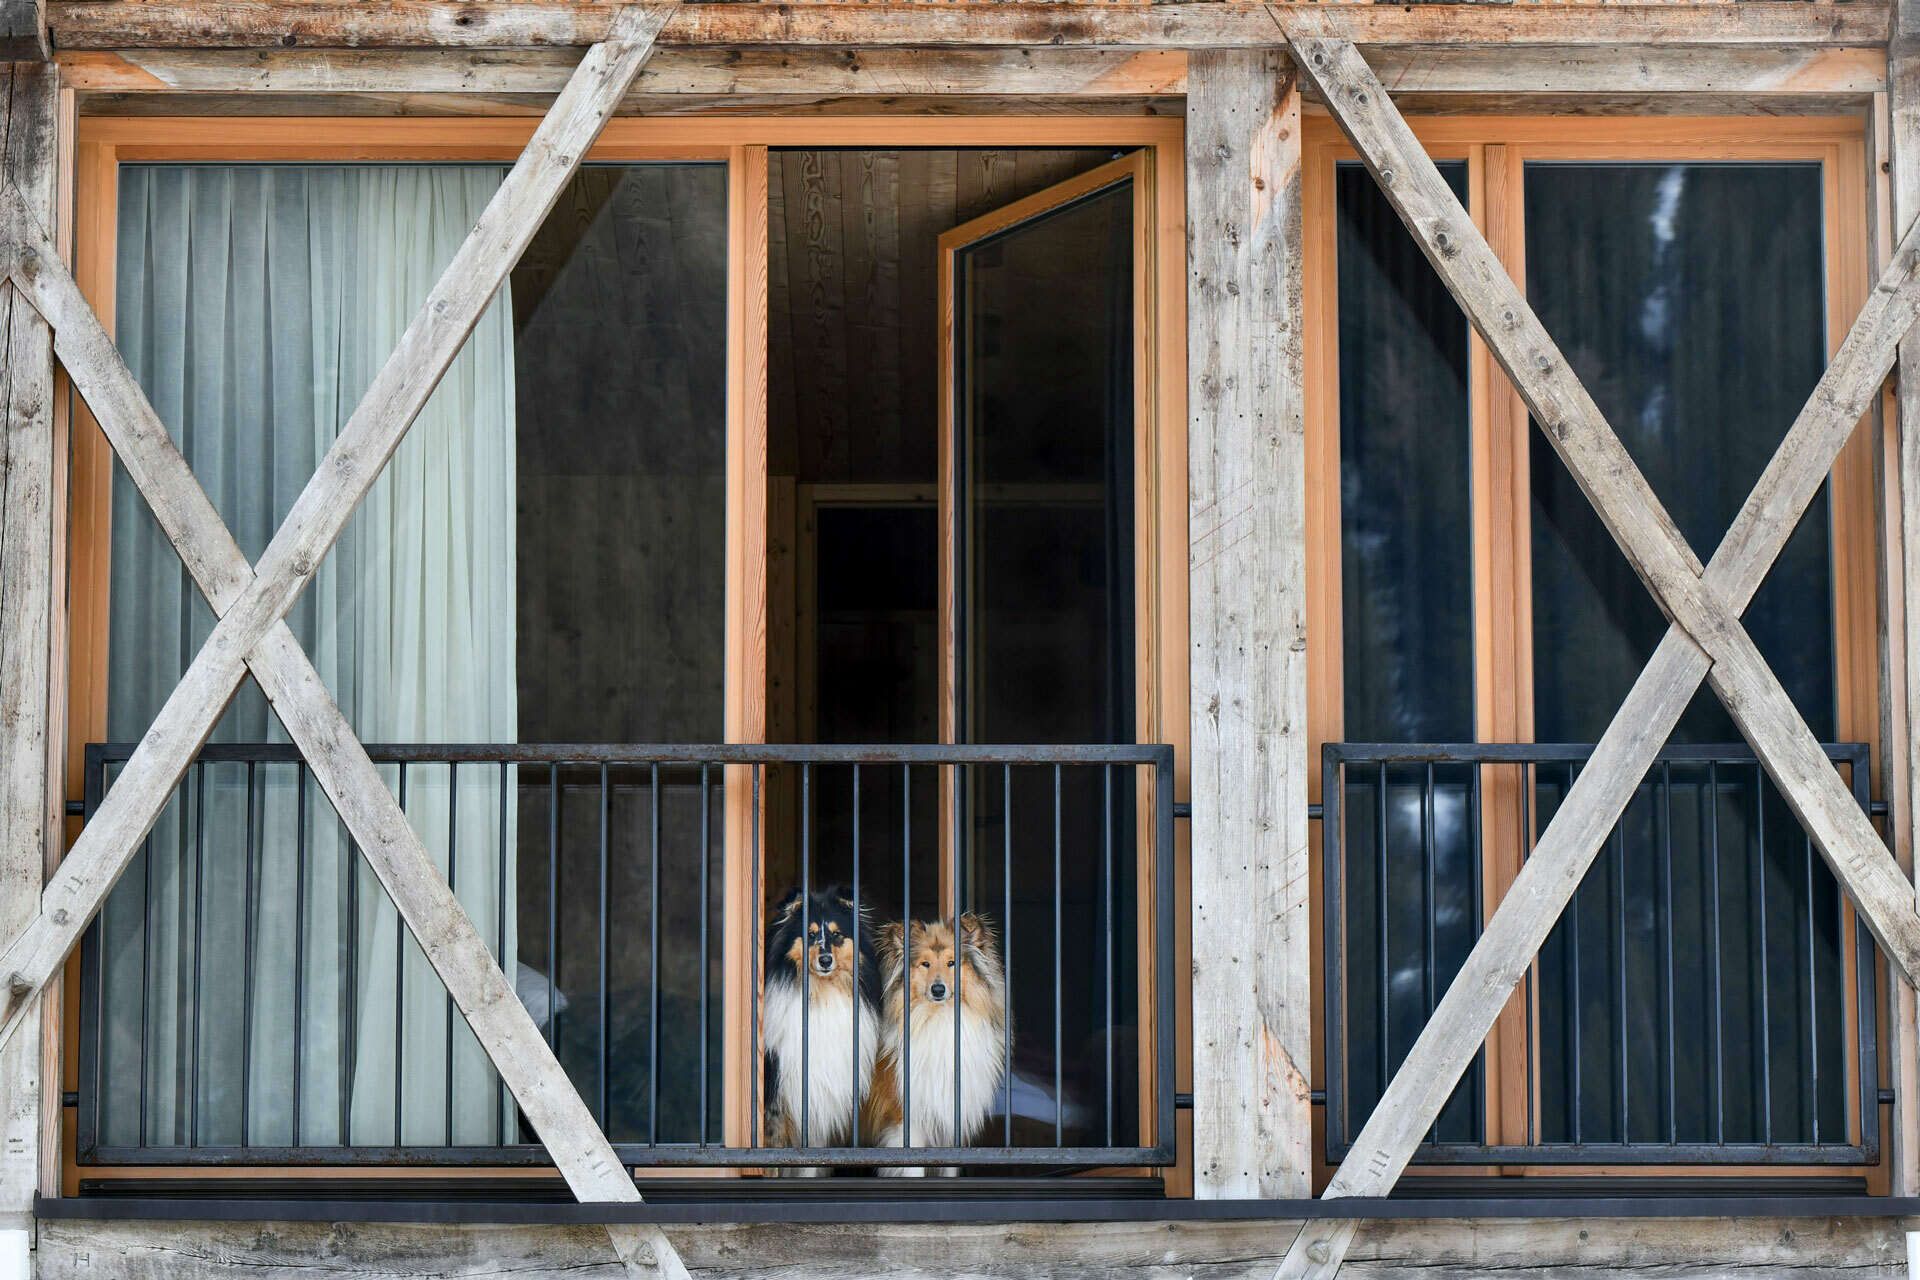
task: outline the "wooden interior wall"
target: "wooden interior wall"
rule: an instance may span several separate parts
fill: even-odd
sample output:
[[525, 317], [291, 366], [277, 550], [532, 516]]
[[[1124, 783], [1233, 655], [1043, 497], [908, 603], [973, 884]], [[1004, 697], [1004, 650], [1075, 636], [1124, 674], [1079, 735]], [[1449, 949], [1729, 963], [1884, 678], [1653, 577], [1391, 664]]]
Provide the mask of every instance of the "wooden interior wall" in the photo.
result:
[[936, 241], [940, 233], [1112, 158], [1112, 150], [917, 149], [911, 150], [776, 150], [770, 154], [770, 472], [808, 483], [929, 483], [935, 478], [937, 342]]

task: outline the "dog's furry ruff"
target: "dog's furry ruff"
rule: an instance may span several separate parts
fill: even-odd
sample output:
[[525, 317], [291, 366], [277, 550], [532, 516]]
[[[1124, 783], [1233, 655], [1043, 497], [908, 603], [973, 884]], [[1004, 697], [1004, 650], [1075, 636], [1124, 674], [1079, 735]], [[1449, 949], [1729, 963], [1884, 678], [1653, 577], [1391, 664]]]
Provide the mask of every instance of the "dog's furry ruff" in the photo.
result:
[[[883, 1045], [861, 1124], [876, 1146], [899, 1147], [908, 1136], [915, 1146], [966, 1146], [982, 1131], [1004, 1086], [1008, 1017], [1004, 975], [992, 926], [982, 917], [970, 914], [961, 917], [961, 944], [956, 955], [953, 927], [947, 922], [913, 922], [909, 931], [896, 923], [882, 929], [879, 950], [885, 988], [881, 1026]], [[901, 1060], [903, 1036], [912, 1046], [906, 1074], [910, 1110], [903, 1105]], [[958, 994], [935, 1000], [930, 993], [935, 981], [944, 981], [950, 990], [954, 971], [958, 973]], [[915, 1176], [925, 1170], [909, 1167], [881, 1170], [896, 1176]], [[959, 1019], [960, 1046], [956, 1073], [955, 1016]], [[958, 1130], [954, 1127], [958, 1087]]]
[[[836, 887], [815, 892], [808, 898], [805, 924], [814, 944], [803, 945], [801, 895], [797, 889], [789, 893], [768, 928], [761, 1033], [765, 1056], [765, 1140], [770, 1146], [850, 1146], [855, 1112], [869, 1089], [882, 1038], [877, 1015], [880, 975], [872, 925], [860, 919], [856, 949], [853, 904]], [[820, 972], [819, 957], [823, 941], [835, 959], [830, 972]], [[802, 1111], [803, 1006], [806, 1051], [804, 1135]], [[854, 1046], [856, 1019], [858, 1028], [858, 1063]], [[858, 983], [853, 976], [858, 955]]]

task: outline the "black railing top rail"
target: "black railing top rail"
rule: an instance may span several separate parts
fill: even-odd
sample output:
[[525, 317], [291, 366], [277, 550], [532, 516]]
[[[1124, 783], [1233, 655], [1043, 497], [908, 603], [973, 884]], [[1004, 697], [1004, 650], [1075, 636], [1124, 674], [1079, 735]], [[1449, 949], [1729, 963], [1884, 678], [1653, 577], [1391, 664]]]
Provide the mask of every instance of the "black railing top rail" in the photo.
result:
[[[1330, 763], [1356, 764], [1489, 763], [1574, 763], [1591, 757], [1597, 746], [1591, 743], [1440, 743], [1403, 744], [1371, 742], [1330, 742], [1323, 744], [1323, 758]], [[1757, 757], [1747, 742], [1723, 744], [1676, 744], [1662, 748], [1655, 763], [1757, 763]], [[1823, 751], [1834, 764], [1864, 764], [1869, 759], [1870, 747], [1864, 743], [1821, 744]], [[1869, 795], [1870, 779], [1862, 775], [1853, 783], [1857, 800]]]
[[[1163, 744], [902, 744], [898, 745], [577, 743], [549, 744], [486, 743], [367, 744], [365, 749], [376, 763], [492, 763], [752, 765], [757, 764], [812, 764], [1005, 765], [1104, 764], [1172, 767], [1173, 747]], [[196, 763], [297, 763], [304, 757], [291, 743], [208, 743], [196, 755]], [[138, 743], [91, 743], [86, 747], [89, 770], [101, 763], [121, 763], [130, 758]]]

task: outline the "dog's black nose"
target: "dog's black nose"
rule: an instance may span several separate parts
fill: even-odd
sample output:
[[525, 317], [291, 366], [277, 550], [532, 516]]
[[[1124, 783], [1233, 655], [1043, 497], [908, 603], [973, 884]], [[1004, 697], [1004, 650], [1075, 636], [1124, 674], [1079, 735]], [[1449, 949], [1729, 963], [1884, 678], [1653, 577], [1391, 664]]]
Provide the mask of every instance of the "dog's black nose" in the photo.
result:
[[831, 951], [823, 949], [818, 952], [817, 965], [821, 972], [831, 972], [835, 966], [835, 959]]
[[947, 993], [947, 986], [942, 982], [937, 981], [930, 985], [930, 994], [934, 1000], [945, 1000]]

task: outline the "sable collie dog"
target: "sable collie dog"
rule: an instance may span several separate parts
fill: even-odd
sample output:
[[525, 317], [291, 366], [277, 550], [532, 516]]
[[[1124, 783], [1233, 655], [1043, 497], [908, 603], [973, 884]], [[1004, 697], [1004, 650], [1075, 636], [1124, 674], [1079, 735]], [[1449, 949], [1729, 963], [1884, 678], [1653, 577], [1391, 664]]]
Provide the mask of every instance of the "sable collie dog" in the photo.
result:
[[[789, 891], [767, 930], [761, 1035], [765, 1053], [765, 1134], [769, 1146], [850, 1146], [855, 1110], [868, 1090], [882, 1039], [877, 1016], [882, 976], [872, 926], [860, 919], [856, 945], [854, 904], [835, 886], [803, 896], [798, 888]], [[803, 1027], [805, 1044], [805, 1116], [802, 1104]]]
[[[983, 1128], [1005, 1078], [1008, 1012], [1004, 975], [995, 934], [985, 917], [962, 915], [958, 944], [948, 922], [891, 923], [881, 930], [879, 950], [885, 988], [881, 1052], [862, 1119], [862, 1131], [878, 1146], [903, 1146], [903, 1125], [913, 1146], [966, 1146]], [[921, 1176], [922, 1168], [882, 1169], [892, 1176]], [[956, 1069], [955, 1018], [961, 1035]], [[903, 1072], [903, 1040], [911, 1045]]]

